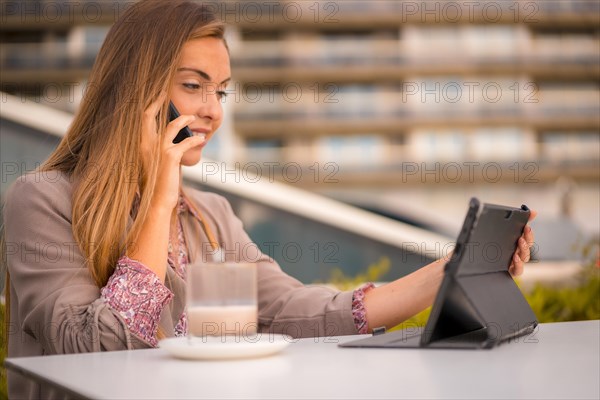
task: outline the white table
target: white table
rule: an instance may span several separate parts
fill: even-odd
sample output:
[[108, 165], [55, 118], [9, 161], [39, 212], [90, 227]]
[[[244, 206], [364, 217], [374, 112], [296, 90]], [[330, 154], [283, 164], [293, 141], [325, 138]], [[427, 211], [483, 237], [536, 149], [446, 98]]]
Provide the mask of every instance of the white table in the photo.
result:
[[298, 340], [277, 355], [265, 358], [233, 361], [183, 361], [171, 358], [164, 350], [160, 349], [6, 359], [7, 367], [35, 380], [48, 383], [80, 397], [95, 398], [278, 398], [462, 398], [503, 398], [579, 398], [599, 399], [600, 395], [600, 320], [564, 323], [542, 324], [535, 333], [514, 343], [508, 343], [491, 350], [363, 349], [338, 348], [337, 343], [357, 338], [356, 336]]

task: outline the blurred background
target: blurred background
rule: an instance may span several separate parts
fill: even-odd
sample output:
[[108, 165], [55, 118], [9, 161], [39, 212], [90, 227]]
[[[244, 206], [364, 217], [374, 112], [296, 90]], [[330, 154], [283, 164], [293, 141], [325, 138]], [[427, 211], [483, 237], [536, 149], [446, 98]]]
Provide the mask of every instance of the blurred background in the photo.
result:
[[[486, 202], [518, 206], [525, 204], [537, 211], [535, 259], [522, 278], [522, 285], [562, 285], [577, 281], [583, 263], [597, 264], [600, 221], [600, 2], [596, 0], [500, 1], [238, 1], [204, 2], [227, 22], [233, 76], [224, 105], [226, 116], [224, 125], [205, 150], [206, 161], [187, 174], [188, 184], [227, 195], [257, 246], [277, 260], [285, 271], [305, 282], [333, 282], [386, 281], [405, 275], [450, 250], [466, 211], [469, 198], [475, 196]], [[38, 166], [57, 144], [85, 92], [88, 74], [111, 24], [133, 1], [2, 1], [0, 37], [2, 194], [19, 175]]]

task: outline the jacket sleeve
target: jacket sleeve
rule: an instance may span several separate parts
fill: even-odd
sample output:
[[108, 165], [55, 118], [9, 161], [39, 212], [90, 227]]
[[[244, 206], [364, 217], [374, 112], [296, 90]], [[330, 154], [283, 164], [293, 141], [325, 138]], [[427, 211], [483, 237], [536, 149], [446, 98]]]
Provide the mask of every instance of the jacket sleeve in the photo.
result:
[[[277, 262], [260, 251], [246, 233], [241, 222], [234, 214], [229, 203], [221, 197], [221, 206], [227, 225], [221, 235], [226, 237], [225, 248], [225, 254], [231, 254], [231, 249], [241, 249], [237, 254], [238, 259], [257, 263], [258, 273], [258, 290], [259, 330], [264, 331], [287, 334], [293, 337], [312, 337], [357, 334], [358, 330], [354, 320], [353, 309], [353, 291], [340, 291], [322, 286], [306, 286], [294, 278], [283, 272]], [[249, 245], [256, 246], [256, 251], [246, 251]]]
[[37, 173], [20, 177], [8, 191], [4, 209], [7, 261], [11, 282], [18, 299], [18, 311], [22, 325], [8, 328], [17, 332], [22, 331], [40, 343], [46, 354], [55, 354], [140, 348], [150, 347], [149, 343], [131, 334], [123, 317], [104, 300], [87, 267], [86, 261], [72, 235], [71, 216], [71, 186], [65, 177], [59, 177], [54, 181], [43, 179]]

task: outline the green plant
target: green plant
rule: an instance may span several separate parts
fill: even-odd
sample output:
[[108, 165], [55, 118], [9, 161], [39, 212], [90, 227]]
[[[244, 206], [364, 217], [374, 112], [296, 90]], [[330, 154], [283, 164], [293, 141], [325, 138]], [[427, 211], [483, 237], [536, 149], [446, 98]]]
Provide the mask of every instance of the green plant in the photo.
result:
[[525, 295], [539, 322], [551, 322], [585, 320], [600, 319], [600, 279], [597, 275], [580, 286], [571, 288], [559, 288], [547, 287], [537, 284], [531, 292]]
[[553, 287], [537, 284], [529, 291], [525, 293], [526, 298], [535, 314], [539, 322], [553, 322], [600, 319], [600, 261], [598, 252], [599, 246], [597, 242], [591, 241], [580, 250], [583, 256], [583, 267], [578, 277], [578, 282], [575, 286], [567, 287]]
[[[340, 267], [332, 269], [329, 279], [327, 283], [332, 285], [341, 290], [350, 290], [354, 289], [361, 284], [367, 282], [375, 282], [380, 281], [383, 276], [390, 270], [390, 259], [387, 257], [381, 257], [377, 262], [367, 267], [366, 272], [357, 274], [356, 276], [352, 277], [345, 275]], [[314, 283], [320, 283], [319, 281]]]

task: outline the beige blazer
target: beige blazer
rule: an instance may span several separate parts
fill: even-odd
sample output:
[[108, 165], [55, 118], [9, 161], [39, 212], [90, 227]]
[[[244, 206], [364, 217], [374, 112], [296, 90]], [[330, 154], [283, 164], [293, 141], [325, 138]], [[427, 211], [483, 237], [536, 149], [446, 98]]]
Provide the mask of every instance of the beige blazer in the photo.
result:
[[[129, 332], [122, 318], [101, 299], [100, 290], [95, 284], [72, 234], [71, 203], [73, 184], [68, 176], [58, 173], [44, 173], [34, 172], [21, 177], [8, 189], [4, 210], [4, 218], [8, 268], [10, 276], [10, 298], [9, 357], [14, 357], [145, 348], [150, 346]], [[275, 261], [261, 253], [258, 259], [246, 260], [247, 255], [256, 256], [255, 251], [244, 251], [252, 243], [227, 201], [222, 197], [215, 194], [188, 189], [187, 193], [203, 215], [219, 243], [223, 243], [227, 258], [258, 262], [259, 330], [284, 333], [299, 337], [357, 334], [352, 315], [352, 292], [341, 292], [323, 287], [308, 287], [283, 272]], [[174, 336], [174, 328], [184, 309], [184, 282], [171, 268], [167, 268], [166, 284], [175, 296], [161, 313], [160, 326], [167, 336]], [[203, 251], [209, 251], [208, 239], [195, 218], [186, 212], [182, 223], [191, 262], [203, 256]], [[9, 393], [12, 398], [47, 398], [57, 396], [46, 387], [31, 383], [13, 374], [9, 374]]]

